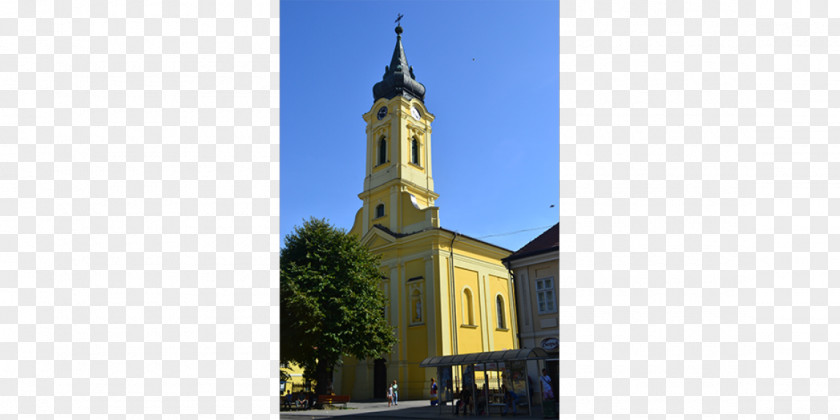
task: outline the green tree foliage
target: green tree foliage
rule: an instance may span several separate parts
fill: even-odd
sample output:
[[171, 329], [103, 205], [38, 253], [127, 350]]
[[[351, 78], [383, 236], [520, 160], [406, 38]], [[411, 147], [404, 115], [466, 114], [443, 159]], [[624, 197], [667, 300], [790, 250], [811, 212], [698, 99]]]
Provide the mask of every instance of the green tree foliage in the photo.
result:
[[396, 341], [392, 329], [383, 316], [384, 298], [378, 285], [380, 280], [379, 257], [372, 254], [354, 236], [332, 226], [325, 221], [312, 218], [286, 237], [280, 259], [281, 291], [281, 363], [295, 362], [304, 368], [304, 376], [317, 380], [316, 392], [323, 395], [332, 379], [332, 371], [343, 355], [352, 356], [361, 359], [376, 357], [389, 351]]

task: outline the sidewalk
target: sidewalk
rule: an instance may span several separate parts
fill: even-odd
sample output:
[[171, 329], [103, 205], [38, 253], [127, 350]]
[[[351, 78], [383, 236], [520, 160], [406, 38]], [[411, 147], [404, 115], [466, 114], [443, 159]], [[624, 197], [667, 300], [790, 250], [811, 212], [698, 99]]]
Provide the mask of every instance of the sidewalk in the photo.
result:
[[410, 400], [408, 401], [400, 401], [399, 405], [388, 407], [388, 403], [383, 401], [355, 402], [347, 402], [347, 409], [317, 409], [298, 411], [282, 411], [279, 418], [299, 420], [338, 418], [357, 419], [448, 419], [468, 419], [473, 420], [482, 419], [542, 419], [542, 409], [537, 406], [532, 406], [532, 415], [528, 416], [527, 409], [518, 411], [516, 417], [509, 413], [506, 417], [496, 413], [490, 416], [475, 416], [453, 415], [451, 406], [437, 407], [430, 406], [429, 400]]

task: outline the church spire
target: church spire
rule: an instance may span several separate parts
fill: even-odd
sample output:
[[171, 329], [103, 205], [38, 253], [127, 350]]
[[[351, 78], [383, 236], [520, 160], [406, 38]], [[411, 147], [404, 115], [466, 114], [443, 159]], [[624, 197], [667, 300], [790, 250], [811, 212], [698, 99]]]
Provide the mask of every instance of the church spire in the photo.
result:
[[374, 85], [373, 89], [374, 101], [383, 98], [390, 99], [396, 96], [402, 96], [408, 98], [416, 98], [423, 102], [425, 93], [425, 87], [415, 79], [413, 68], [408, 65], [404, 49], [401, 40], [402, 27], [399, 25], [394, 29], [397, 34], [397, 40], [391, 60], [390, 65], [386, 67], [382, 80]]

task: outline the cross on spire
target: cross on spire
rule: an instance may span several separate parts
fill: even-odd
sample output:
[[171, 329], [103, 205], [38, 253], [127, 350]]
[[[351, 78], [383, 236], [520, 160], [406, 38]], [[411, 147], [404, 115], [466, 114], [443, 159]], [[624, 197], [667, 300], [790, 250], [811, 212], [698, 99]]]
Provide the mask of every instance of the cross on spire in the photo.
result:
[[399, 27], [400, 23], [400, 20], [405, 16], [399, 13], [398, 12], [398, 16], [396, 20], [395, 19], [395, 24], [396, 22]]

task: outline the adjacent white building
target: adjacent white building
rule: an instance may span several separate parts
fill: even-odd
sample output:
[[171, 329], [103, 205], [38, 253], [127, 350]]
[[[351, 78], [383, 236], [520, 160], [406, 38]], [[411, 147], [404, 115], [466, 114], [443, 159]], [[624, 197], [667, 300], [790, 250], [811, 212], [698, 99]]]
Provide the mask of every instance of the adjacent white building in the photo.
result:
[[[542, 348], [550, 354], [557, 355], [559, 333], [557, 283], [559, 275], [559, 222], [508, 257], [503, 259], [504, 264], [513, 272], [516, 301], [520, 348]], [[535, 390], [533, 394], [535, 400], [539, 401], [539, 378], [541, 374], [540, 368], [536, 362], [530, 362], [528, 367], [530, 379]], [[557, 357], [546, 361], [545, 365], [552, 380], [552, 387], [556, 396], [559, 373], [559, 362]]]

